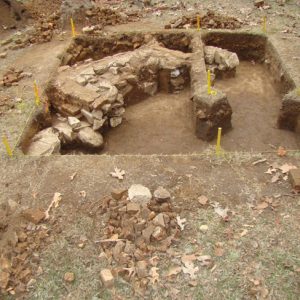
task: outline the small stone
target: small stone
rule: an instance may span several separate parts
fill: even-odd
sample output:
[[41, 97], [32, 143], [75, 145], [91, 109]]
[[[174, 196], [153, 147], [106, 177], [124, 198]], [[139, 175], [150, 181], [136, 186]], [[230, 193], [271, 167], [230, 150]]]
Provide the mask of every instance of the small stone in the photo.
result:
[[88, 68], [81, 72], [80, 75], [84, 75], [82, 76], [87, 75], [95, 75], [95, 73], [93, 67], [88, 67]]
[[112, 197], [116, 200], [120, 200], [127, 192], [127, 189], [114, 189], [111, 193]]
[[81, 122], [78, 118], [74, 117], [68, 117], [68, 122], [69, 124], [73, 129], [78, 128], [81, 126]]
[[89, 83], [86, 85], [86, 88], [92, 91], [97, 92], [99, 91], [99, 87], [96, 86], [96, 85]]
[[94, 71], [97, 75], [101, 75], [105, 73], [106, 71], [107, 73], [108, 67], [107, 65], [103, 65], [102, 63], [97, 63], [99, 64], [95, 64], [94, 67], [93, 65]]
[[152, 195], [149, 189], [146, 187], [142, 185], [138, 184], [135, 184], [131, 186], [128, 191], [129, 200], [133, 202], [144, 204], [148, 203], [152, 198]]
[[104, 270], [101, 270], [100, 274], [100, 278], [104, 286], [104, 287], [109, 288], [113, 287], [114, 283], [114, 278], [112, 274], [111, 270], [107, 269], [102, 269]]
[[176, 69], [170, 72], [172, 73], [170, 74], [172, 78], [175, 78], [179, 76], [180, 74], [180, 70], [178, 69]]
[[146, 243], [150, 243], [150, 239], [155, 229], [155, 225], [154, 227], [151, 223], [150, 225], [146, 227], [147, 228], [143, 230], [142, 233], [144, 239]]
[[92, 113], [91, 113], [84, 109], [81, 109], [81, 112], [82, 114], [91, 125], [93, 125], [94, 121], [94, 119]]
[[98, 120], [102, 120], [103, 118], [103, 112], [100, 110], [93, 110], [92, 113], [93, 118]]
[[293, 169], [289, 171], [289, 178], [293, 188], [294, 189], [297, 191], [300, 191], [300, 169]]
[[144, 261], [138, 261], [136, 265], [136, 272], [138, 277], [140, 278], [144, 278], [148, 276], [147, 263], [147, 262], [143, 260]]
[[171, 197], [170, 193], [164, 188], [162, 187], [158, 187], [154, 192], [154, 198], [158, 201], [156, 202], [160, 202], [160, 203], [168, 201]]
[[94, 119], [93, 126], [93, 130], [96, 131], [103, 127], [103, 126], [105, 123], [106, 119], [98, 120], [99, 119]]
[[206, 225], [201, 225], [199, 229], [200, 229], [200, 231], [204, 233], [208, 231], [208, 226]]
[[254, 3], [254, 5], [258, 8], [264, 6], [264, 0], [255, 0]]
[[35, 224], [39, 224], [45, 217], [45, 212], [37, 208], [31, 208], [24, 210], [22, 213], [23, 217], [27, 220]]
[[76, 81], [76, 82], [82, 86], [85, 86], [87, 83], [87, 81], [85, 77], [81, 76], [77, 76]]
[[64, 279], [65, 281], [70, 283], [74, 282], [75, 278], [75, 274], [71, 272], [68, 272], [64, 274]]
[[166, 234], [163, 228], [159, 226], [155, 227], [155, 228], [152, 234], [152, 236], [153, 238], [159, 241], [164, 239], [166, 236]]
[[141, 208], [139, 204], [137, 203], [131, 202], [127, 204], [127, 212], [130, 213], [138, 213], [136, 212], [140, 211]]
[[159, 226], [163, 227], [167, 226], [165, 224], [164, 218], [164, 214], [163, 213], [159, 213], [153, 220], [153, 222], [154, 224]]
[[2, 59], [6, 57], [7, 56], [7, 52], [2, 52], [4, 53], [0, 53], [0, 58], [2, 58]]
[[82, 143], [82, 144], [91, 148], [102, 148], [104, 145], [103, 137], [102, 136], [99, 132], [95, 132], [93, 129], [89, 127], [85, 127], [78, 132], [78, 138]]
[[122, 123], [122, 117], [113, 117], [109, 119], [110, 123], [110, 126], [114, 128], [118, 126]]

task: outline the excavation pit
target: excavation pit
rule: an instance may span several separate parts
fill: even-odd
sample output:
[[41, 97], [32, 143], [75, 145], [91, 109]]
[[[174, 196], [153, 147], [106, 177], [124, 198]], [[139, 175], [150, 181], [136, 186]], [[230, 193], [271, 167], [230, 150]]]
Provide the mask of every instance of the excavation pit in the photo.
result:
[[[185, 33], [177, 31], [165, 33], [133, 34], [114, 34], [108, 37], [82, 36], [76, 38], [62, 57], [62, 65], [48, 86], [47, 91], [53, 114], [31, 127], [42, 129], [53, 126], [55, 135], [57, 131], [64, 136], [61, 140], [61, 147], [53, 152], [64, 154], [184, 154], [199, 153], [214, 145], [218, 127], [223, 127], [222, 147], [228, 151], [264, 151], [281, 145], [294, 150], [299, 147], [299, 138], [294, 132], [278, 129], [277, 123], [284, 94], [293, 89], [293, 81], [284, 70], [280, 59], [273, 46], [265, 36], [261, 35], [217, 31], [203, 34], [202, 39], [199, 33]], [[204, 45], [219, 47], [236, 53], [240, 61], [239, 65], [230, 72], [229, 76], [217, 76], [213, 90], [217, 90], [218, 96], [225, 95], [220, 101], [213, 96], [206, 97], [206, 70], [211, 67], [204, 60]], [[69, 118], [78, 117], [81, 121], [81, 127], [75, 124], [71, 131], [62, 125]], [[33, 129], [23, 144], [24, 153], [28, 152], [31, 146], [30, 141], [33, 135]], [[94, 135], [94, 140], [91, 144], [88, 135]], [[104, 91], [105, 97], [99, 96], [99, 90]], [[82, 128], [84, 134], [78, 134]]]

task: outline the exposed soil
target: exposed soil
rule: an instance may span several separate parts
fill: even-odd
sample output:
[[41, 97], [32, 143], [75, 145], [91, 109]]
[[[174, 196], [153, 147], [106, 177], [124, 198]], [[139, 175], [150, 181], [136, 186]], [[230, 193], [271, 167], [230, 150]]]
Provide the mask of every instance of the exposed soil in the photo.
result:
[[[227, 151], [265, 151], [270, 150], [270, 145], [277, 147], [281, 145], [289, 149], [297, 149], [300, 144], [300, 138], [295, 133], [277, 129], [276, 124], [281, 102], [281, 96], [278, 92], [267, 69], [263, 65], [242, 61], [237, 69], [236, 77], [216, 81], [216, 87], [226, 93], [233, 110], [233, 129], [222, 138], [222, 147]], [[104, 153], [115, 154], [172, 154], [202, 152], [210, 145], [196, 138], [193, 127], [190, 96], [189, 91], [185, 89], [182, 93], [173, 95], [160, 93], [137, 104], [127, 107], [124, 121], [121, 126], [110, 131], [107, 135], [108, 140]]]
[[[277, 168], [287, 163], [299, 167], [299, 135], [275, 128], [281, 97], [272, 82], [270, 73], [261, 65], [242, 62], [237, 71], [237, 77], [216, 82], [216, 86], [226, 92], [233, 109], [233, 129], [222, 138], [222, 148], [230, 152], [217, 159], [213, 148], [195, 138], [192, 130], [189, 89], [175, 95], [160, 94], [127, 108], [125, 124], [108, 133], [107, 155], [79, 156], [58, 156], [34, 158], [20, 156], [9, 160], [1, 146], [0, 181], [1, 227], [0, 258], [0, 285], [6, 284], [7, 274], [3, 253], [13, 254], [15, 267], [4, 292], [0, 291], [0, 298], [5, 300], [18, 299], [175, 299], [298, 299], [300, 294], [299, 281], [300, 268], [299, 237], [300, 201], [287, 179]], [[180, 217], [186, 219], [186, 226], [179, 239], [172, 244], [171, 251], [156, 253], [159, 279], [143, 291], [116, 275], [114, 288], [109, 289], [102, 286], [99, 274], [103, 268], [115, 269], [116, 265], [101, 256], [102, 250], [95, 241], [104, 237], [103, 233], [107, 228], [107, 219], [97, 211], [98, 204], [115, 188], [126, 188], [135, 183], [146, 185], [152, 192], [160, 185], [169, 190]], [[185, 1], [186, 9], [160, 9], [157, 7], [176, 3], [168, 0], [150, 9], [148, 17], [136, 23], [111, 26], [109, 30], [159, 30], [173, 18], [185, 13], [187, 8], [208, 9], [247, 19], [252, 30], [261, 32], [261, 17], [267, 15], [268, 35], [274, 42], [295, 82], [299, 85], [299, 8], [299, 0], [286, 1], [285, 6], [279, 6], [277, 1], [268, 1], [269, 9], [256, 9], [251, 1], [216, 0], [212, 1]], [[67, 40], [60, 42], [55, 41], [42, 45], [37, 45], [16, 51], [3, 46], [0, 52], [8, 51], [7, 57], [1, 60], [1, 77], [11, 66], [33, 73], [33, 77], [20, 80], [19, 85], [0, 89], [1, 134], [6, 130], [10, 143], [14, 145], [24, 127], [33, 103], [32, 80], [37, 79], [42, 94], [46, 82], [59, 64], [57, 57], [68, 44]], [[44, 210], [49, 206], [55, 192], [62, 192], [62, 202], [51, 213], [50, 220], [34, 231], [20, 220], [18, 216], [6, 212], [3, 208], [8, 199], [14, 200], [20, 210], [30, 207], [38, 207]], [[185, 254], [211, 256], [209, 265], [195, 260], [195, 279], [183, 271], [181, 260]], [[215, 200], [229, 209], [230, 217], [225, 220], [216, 213], [212, 205]], [[0, 6], [0, 24], [13, 25], [7, 11]], [[119, 181], [108, 174], [117, 167], [125, 171], [125, 178]], [[10, 229], [17, 246], [4, 245], [8, 240], [3, 238], [6, 229]], [[279, 158], [276, 148], [280, 145], [296, 149]], [[50, 8], [59, 1], [34, 1], [42, 8]], [[119, 153], [136, 154], [147, 153], [184, 153], [177, 155], [114, 155]], [[72, 282], [65, 282], [64, 274], [71, 271], [76, 279]], [[167, 276], [173, 267], [182, 269], [177, 275]], [[207, 204], [203, 205], [197, 200], [200, 195], [207, 196]], [[13, 32], [6, 30], [1, 39], [7, 39]], [[27, 279], [17, 285], [20, 275]], [[22, 98], [21, 104], [14, 102], [16, 97]], [[271, 174], [265, 174], [269, 168], [276, 171]], [[260, 150], [274, 151], [263, 155]], [[45, 233], [50, 235], [44, 244]], [[126, 0], [119, 5], [128, 5]], [[199, 229], [207, 226], [205, 231]]]

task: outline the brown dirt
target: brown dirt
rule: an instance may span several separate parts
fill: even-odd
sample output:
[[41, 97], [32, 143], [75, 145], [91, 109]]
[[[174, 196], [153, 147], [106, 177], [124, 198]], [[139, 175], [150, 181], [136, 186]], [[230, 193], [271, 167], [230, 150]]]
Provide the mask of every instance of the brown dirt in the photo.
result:
[[[172, 154], [202, 152], [210, 145], [214, 145], [215, 141], [209, 144], [196, 138], [193, 127], [190, 96], [188, 90], [174, 95], [160, 93], [137, 104], [127, 107], [124, 121], [121, 126], [110, 131], [107, 135], [107, 144], [105, 148], [105, 153], [114, 154]], [[227, 151], [268, 151], [272, 145], [276, 147], [283, 146], [289, 149], [297, 149], [300, 144], [300, 139], [295, 133], [277, 129], [276, 124], [281, 102], [281, 97], [273, 83], [268, 70], [262, 65], [242, 61], [237, 70], [236, 77], [216, 81], [216, 87], [225, 92], [233, 109], [233, 129], [222, 138], [222, 147]]]

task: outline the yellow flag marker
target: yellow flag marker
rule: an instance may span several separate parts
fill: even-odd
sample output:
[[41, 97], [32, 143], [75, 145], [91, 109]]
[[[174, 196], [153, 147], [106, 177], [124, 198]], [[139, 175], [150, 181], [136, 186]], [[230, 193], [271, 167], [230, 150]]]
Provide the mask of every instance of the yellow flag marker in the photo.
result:
[[264, 16], [262, 22], [262, 29], [264, 33], [267, 33], [267, 18], [268, 17]]
[[72, 32], [72, 36], [73, 38], [76, 37], [76, 33], [73, 19], [71, 17], [70, 19]]
[[197, 30], [200, 31], [201, 25], [200, 18], [199, 14], [197, 17]]
[[207, 91], [208, 95], [211, 95], [211, 72], [212, 71], [208, 70], [207, 75]]
[[13, 155], [13, 153], [11, 149], [10, 145], [6, 136], [5, 135], [2, 137], [2, 141], [6, 149], [6, 151], [8, 155], [8, 156], [12, 157]]
[[220, 156], [221, 148], [221, 139], [222, 129], [220, 126], [218, 129], [217, 141], [216, 148], [216, 155], [219, 156]]
[[35, 103], [38, 107], [40, 104], [40, 100], [39, 93], [36, 81], [34, 81], [34, 89], [35, 99]]

